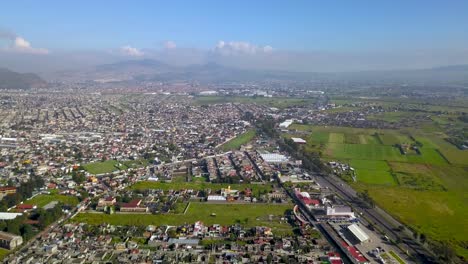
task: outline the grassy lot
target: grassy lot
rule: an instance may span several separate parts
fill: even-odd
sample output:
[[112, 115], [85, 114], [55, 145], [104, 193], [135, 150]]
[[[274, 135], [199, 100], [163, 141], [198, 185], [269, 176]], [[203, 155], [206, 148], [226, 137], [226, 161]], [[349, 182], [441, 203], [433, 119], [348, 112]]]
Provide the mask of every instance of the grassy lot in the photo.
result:
[[[399, 187], [381, 187], [377, 185], [366, 185], [357, 189], [367, 189], [369, 193], [379, 205], [388, 211], [398, 219], [414, 228], [419, 232], [424, 234], [433, 239], [444, 241], [449, 241], [455, 244], [460, 243], [465, 243], [468, 236], [468, 229], [464, 228], [468, 225], [468, 212], [466, 209], [466, 193], [455, 191], [422, 191]], [[457, 252], [466, 257], [468, 256], [468, 250], [457, 246]]]
[[358, 169], [375, 170], [388, 171], [391, 169], [390, 168], [387, 162], [383, 161], [375, 160], [362, 160], [354, 159], [350, 161], [350, 165], [355, 168]]
[[224, 151], [226, 151], [238, 149], [243, 145], [251, 141], [256, 135], [256, 131], [255, 129], [251, 129], [231, 140], [222, 145], [221, 148]]
[[358, 181], [369, 184], [375, 184], [392, 186], [397, 184], [394, 178], [390, 172], [390, 168], [387, 163], [388, 162], [383, 161], [361, 160], [351, 160], [350, 165], [355, 168], [355, 171]]
[[[119, 162], [115, 160], [106, 160], [108, 161], [90, 163], [83, 165], [84, 169], [90, 173], [95, 174], [109, 173], [115, 171], [119, 170], [118, 166]], [[125, 168], [119, 168], [122, 169], [126, 169], [126, 165]]]
[[397, 184], [394, 178], [390, 172], [386, 171], [376, 170], [360, 169], [356, 169], [357, 180], [364, 183], [369, 184], [392, 186]]
[[136, 159], [138, 160], [133, 160], [123, 161], [122, 164], [129, 168], [135, 168], [144, 167], [148, 165], [150, 163], [147, 160], [143, 159]]
[[0, 261], [4, 259], [2, 258], [5, 258], [10, 252], [9, 250], [2, 248], [0, 248]]
[[[315, 131], [311, 133], [308, 139], [311, 143], [328, 143], [329, 141], [330, 135], [331, 134], [327, 132]], [[336, 137], [335, 135], [334, 137]]]
[[271, 184], [215, 184], [204, 182], [173, 182], [169, 183], [149, 181], [140, 181], [129, 187], [130, 189], [135, 190], [153, 189], [170, 190], [178, 190], [187, 189], [202, 190], [204, 189], [219, 190], [222, 188], [226, 188], [230, 185], [232, 190], [243, 190], [246, 188], [250, 188], [255, 195], [258, 192], [269, 192], [273, 189]]
[[58, 201], [68, 205], [76, 206], [79, 202], [77, 197], [75, 196], [64, 195], [56, 194], [40, 194], [27, 201], [26, 199], [25, 203], [30, 204], [37, 205], [38, 207], [42, 207], [53, 201]]
[[[290, 225], [285, 221], [279, 219], [285, 215], [286, 210], [292, 209], [292, 205], [256, 204], [220, 204], [196, 203], [191, 203], [185, 215], [181, 214], [166, 214], [162, 215], [142, 214], [116, 214], [110, 215], [106, 214], [86, 213], [81, 213], [71, 220], [75, 222], [84, 222], [89, 224], [96, 225], [103, 223], [108, 223], [114, 225], [135, 225], [140, 226], [155, 225], [159, 226], [164, 225], [181, 225], [187, 223], [193, 224], [197, 221], [201, 221], [208, 225], [214, 224], [229, 225], [240, 223], [245, 226], [249, 227], [258, 226], [268, 226], [272, 228], [274, 233], [281, 234], [290, 234], [292, 231]], [[217, 216], [210, 216], [213, 212]], [[271, 222], [269, 215], [272, 215]]]
[[397, 262], [401, 264], [405, 264], [406, 262], [402, 260], [400, 256], [397, 255], [394, 251], [390, 251], [389, 253], [396, 261], [397, 259]]

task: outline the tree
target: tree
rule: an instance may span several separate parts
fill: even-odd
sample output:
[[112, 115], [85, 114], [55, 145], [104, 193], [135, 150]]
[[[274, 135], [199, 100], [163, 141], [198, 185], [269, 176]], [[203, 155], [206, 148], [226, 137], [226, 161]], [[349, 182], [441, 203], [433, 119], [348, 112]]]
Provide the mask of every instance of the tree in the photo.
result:
[[24, 239], [27, 240], [28, 240], [34, 236], [34, 232], [31, 225], [27, 224], [23, 224], [20, 229], [20, 232]]
[[85, 173], [73, 171], [72, 174], [72, 180], [78, 184], [80, 184], [84, 182], [85, 180], [86, 182], [86, 176], [83, 174]]

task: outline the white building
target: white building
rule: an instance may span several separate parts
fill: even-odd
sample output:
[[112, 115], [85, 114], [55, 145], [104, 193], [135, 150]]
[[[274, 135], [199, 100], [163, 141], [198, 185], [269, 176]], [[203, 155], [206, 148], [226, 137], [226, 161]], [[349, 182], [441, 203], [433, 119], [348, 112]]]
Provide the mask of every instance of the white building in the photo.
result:
[[348, 206], [329, 206], [325, 209], [327, 209], [327, 213], [326, 211], [327, 216], [332, 217], [344, 217], [355, 218], [354, 212], [352, 212], [351, 208]]
[[347, 228], [359, 241], [361, 243], [369, 240], [369, 236], [356, 224], [352, 224], [347, 227]]
[[293, 120], [291, 119], [289, 119], [279, 124], [280, 129], [281, 128], [288, 128], [293, 122]]
[[283, 163], [288, 161], [288, 159], [285, 155], [274, 153], [262, 153], [264, 154], [260, 154], [260, 155], [265, 162], [270, 163]]

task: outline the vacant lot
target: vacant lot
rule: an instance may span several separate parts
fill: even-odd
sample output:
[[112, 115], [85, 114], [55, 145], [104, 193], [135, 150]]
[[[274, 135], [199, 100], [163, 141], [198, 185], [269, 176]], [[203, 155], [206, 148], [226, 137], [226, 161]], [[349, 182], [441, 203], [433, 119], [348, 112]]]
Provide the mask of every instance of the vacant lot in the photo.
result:
[[25, 203], [35, 205], [37, 205], [39, 208], [44, 206], [53, 201], [57, 201], [67, 205], [76, 206], [79, 202], [77, 197], [75, 196], [64, 195], [58, 194], [40, 194], [27, 201], [26, 199]]
[[221, 148], [222, 150], [226, 151], [239, 149], [241, 146], [251, 141], [256, 135], [256, 130], [252, 129], [253, 130], [248, 130], [248, 131], [238, 136], [222, 145]]
[[[119, 162], [114, 160], [106, 160], [108, 161], [90, 163], [83, 165], [84, 169], [90, 173], [95, 174], [109, 173], [115, 171], [119, 170], [118, 166]], [[126, 168], [125, 164], [124, 166], [120, 167], [120, 169], [126, 169]]]
[[110, 215], [106, 214], [82, 213], [76, 216], [72, 221], [77, 222], [84, 222], [89, 224], [96, 225], [103, 223], [108, 223], [114, 225], [135, 225], [140, 226], [155, 225], [159, 226], [164, 225], [173, 225], [192, 224], [197, 221], [201, 221], [208, 225], [214, 224], [229, 225], [240, 223], [245, 226], [249, 227], [254, 226], [268, 226], [272, 228], [274, 233], [284, 234], [288, 234], [292, 232], [291, 228], [286, 221], [281, 221], [281, 217], [284, 217], [287, 210], [292, 209], [292, 205], [254, 204], [219, 204], [197, 203], [191, 203], [186, 214], [167, 214], [163, 215], [141, 214], [116, 214]]

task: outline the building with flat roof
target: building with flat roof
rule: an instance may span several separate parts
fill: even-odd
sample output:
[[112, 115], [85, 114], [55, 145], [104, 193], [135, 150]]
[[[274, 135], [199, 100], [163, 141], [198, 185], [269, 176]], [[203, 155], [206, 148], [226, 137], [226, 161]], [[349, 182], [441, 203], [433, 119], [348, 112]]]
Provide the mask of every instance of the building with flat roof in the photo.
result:
[[291, 137], [291, 141], [292, 139], [294, 143], [301, 144], [306, 144], [307, 142], [307, 141], [301, 138]]
[[260, 155], [265, 162], [270, 163], [281, 163], [288, 162], [288, 158], [284, 155], [275, 153], [262, 153], [264, 154], [260, 154]]
[[289, 119], [279, 124], [280, 129], [281, 128], [288, 128], [293, 122], [293, 120], [291, 119]]
[[347, 227], [347, 228], [353, 235], [355, 237], [359, 240], [360, 243], [364, 242], [369, 240], [369, 236], [356, 224], [352, 224]]

